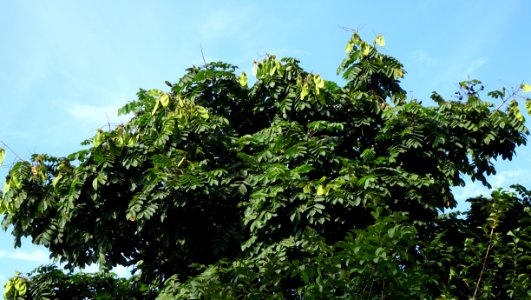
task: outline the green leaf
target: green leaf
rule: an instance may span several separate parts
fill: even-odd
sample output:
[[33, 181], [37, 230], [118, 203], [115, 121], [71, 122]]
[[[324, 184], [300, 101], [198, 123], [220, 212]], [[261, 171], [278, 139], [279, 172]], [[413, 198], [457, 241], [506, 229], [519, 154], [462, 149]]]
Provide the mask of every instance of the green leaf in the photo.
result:
[[388, 230], [388, 236], [391, 238], [393, 238], [395, 234], [396, 228], [394, 227], [390, 228]]
[[243, 184], [242, 183], [239, 187], [239, 190], [240, 194], [245, 195], [247, 193], [247, 189], [245, 185]]
[[522, 83], [520, 86], [520, 87], [522, 90], [522, 92], [526, 93], [531, 91], [531, 85]]

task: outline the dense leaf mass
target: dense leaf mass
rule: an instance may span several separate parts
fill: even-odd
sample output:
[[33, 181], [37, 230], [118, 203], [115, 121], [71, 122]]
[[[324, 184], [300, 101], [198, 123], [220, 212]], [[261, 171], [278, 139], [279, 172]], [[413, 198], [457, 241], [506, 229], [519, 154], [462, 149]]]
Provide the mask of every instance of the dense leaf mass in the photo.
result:
[[[491, 197], [472, 198], [470, 212], [443, 214], [445, 209], [457, 206], [451, 188], [464, 185], [464, 175], [488, 185], [487, 176], [495, 173], [493, 159], [512, 159], [517, 146], [525, 144], [527, 131], [517, 102], [504, 90], [488, 93], [494, 103], [481, 100], [483, 87], [478, 80], [463, 82], [457, 98], [450, 101], [433, 92], [433, 106], [424, 106], [414, 99], [408, 100], [399, 82], [405, 73], [399, 61], [378, 51], [385, 41], [379, 36], [372, 45], [354, 34], [346, 46], [347, 55], [337, 71], [345, 79], [343, 86], [303, 70], [295, 58], [278, 59], [273, 54], [254, 64], [256, 80], [250, 87], [245, 73], [237, 74], [235, 66], [219, 62], [188, 69], [185, 75], [166, 92], [158, 90], [139, 90], [138, 99], [125, 105], [119, 112], [133, 116], [128, 123], [106, 130], [100, 129], [92, 139], [84, 141], [84, 149], [65, 157], [34, 155], [30, 161], [18, 161], [8, 173], [1, 201], [4, 229], [12, 229], [16, 247], [25, 235], [50, 250], [51, 256], [71, 269], [98, 263], [103, 273], [99, 275], [113, 283], [117, 293], [125, 297], [202, 299], [263, 298], [311, 299], [342, 298], [348, 299], [471, 298], [525, 298], [531, 295], [530, 191], [516, 185], [513, 192], [493, 190]], [[98, 295], [97, 279], [65, 274], [53, 267], [42, 267], [27, 278], [17, 275], [5, 289], [6, 297], [38, 298], [41, 291], [54, 298], [83, 286], [68, 286], [53, 278], [82, 278], [91, 298]], [[117, 265], [133, 266], [136, 274], [128, 280], [118, 279], [104, 272]], [[108, 285], [99, 292], [108, 296]]]

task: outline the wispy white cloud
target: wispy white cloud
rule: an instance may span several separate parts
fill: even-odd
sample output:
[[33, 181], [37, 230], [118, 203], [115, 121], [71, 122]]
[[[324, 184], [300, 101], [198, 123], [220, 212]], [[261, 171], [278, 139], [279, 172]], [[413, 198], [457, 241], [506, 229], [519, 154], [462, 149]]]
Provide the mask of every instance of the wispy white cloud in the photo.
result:
[[466, 181], [464, 187], [457, 187], [453, 189], [454, 195], [456, 199], [458, 202], [462, 202], [470, 198], [479, 196], [484, 195], [482, 196], [487, 196], [491, 193], [490, 192], [488, 188], [484, 186], [479, 182]]
[[17, 260], [33, 262], [40, 263], [42, 264], [51, 262], [48, 252], [41, 250], [24, 251], [20, 250], [11, 250], [13, 251], [0, 250], [0, 259], [4, 259]]
[[494, 188], [508, 188], [512, 184], [519, 182], [521, 178], [531, 178], [531, 172], [527, 170], [521, 169], [516, 169], [514, 170], [502, 171], [491, 178], [491, 183]]
[[231, 24], [234, 19], [233, 15], [227, 11], [223, 10], [219, 10], [212, 13], [204, 20], [199, 28], [200, 35], [205, 39], [209, 39], [220, 36], [220, 35], [225, 34], [232, 28]]
[[417, 62], [425, 65], [426, 64], [431, 65], [436, 63], [436, 62], [435, 58], [434, 58], [425, 51], [423, 50], [417, 50], [412, 53], [413, 60]]
[[[119, 277], [130, 277], [131, 275], [131, 268], [119, 265], [115, 267], [110, 271], [114, 273]], [[81, 270], [86, 273], [95, 273], [99, 271], [99, 266], [96, 264], [92, 264]]]
[[249, 29], [243, 24], [252, 24], [250, 17], [254, 14], [250, 12], [254, 10], [253, 6], [247, 5], [243, 5], [238, 8], [233, 7], [229, 8], [217, 7], [215, 9], [209, 8], [205, 11], [201, 18], [197, 19], [197, 25], [198, 31], [202, 40], [210, 40], [223, 38], [229, 36], [241, 36], [241, 34]]
[[475, 76], [476, 71], [482, 67], [487, 61], [487, 59], [483, 58], [479, 58], [475, 59], [467, 65], [467, 67], [461, 72], [460, 77], [465, 78], [467, 78]]
[[[464, 210], [468, 209], [468, 204], [464, 201], [470, 198], [481, 196], [490, 197], [491, 191], [481, 183], [477, 181], [473, 182], [469, 179], [465, 181], [465, 187], [456, 187], [452, 189], [455, 197], [458, 202], [458, 210]], [[488, 180], [493, 189], [498, 188], [508, 189], [510, 185], [519, 182], [523, 178], [531, 178], [531, 172], [524, 169], [515, 169], [513, 170], [506, 170], [499, 172], [495, 175], [489, 177]]]
[[102, 127], [108, 125], [108, 124], [112, 126], [125, 122], [129, 118], [126, 116], [118, 116], [117, 113], [118, 109], [123, 105], [118, 104], [101, 106], [91, 105], [86, 104], [74, 103], [68, 109], [68, 113], [75, 118], [80, 121], [86, 122], [98, 127]]

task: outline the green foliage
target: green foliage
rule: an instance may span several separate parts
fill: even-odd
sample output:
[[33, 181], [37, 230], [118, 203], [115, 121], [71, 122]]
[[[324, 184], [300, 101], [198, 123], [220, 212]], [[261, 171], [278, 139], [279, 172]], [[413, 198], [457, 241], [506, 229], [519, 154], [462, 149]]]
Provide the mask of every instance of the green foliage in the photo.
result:
[[[434, 106], [424, 106], [414, 100], [408, 101], [399, 81], [406, 74], [399, 61], [377, 50], [386, 43], [379, 35], [371, 45], [354, 33], [346, 48], [347, 55], [337, 71], [346, 81], [344, 87], [302, 69], [296, 59], [271, 56], [253, 64], [256, 81], [249, 87], [246, 73], [236, 74], [236, 66], [218, 62], [190, 68], [176, 84], [167, 83], [171, 91], [139, 90], [138, 99], [120, 108], [120, 113], [134, 115], [130, 121], [107, 131], [101, 130], [83, 143], [87, 148], [64, 157], [35, 154], [30, 161], [19, 161], [9, 170], [0, 204], [4, 229], [11, 228], [17, 247], [22, 237], [30, 236], [34, 243], [46, 246], [54, 257], [71, 269], [98, 262], [103, 273], [93, 276], [65, 274], [52, 267], [38, 269], [26, 279], [30, 291], [71, 291], [69, 286], [55, 285], [63, 280], [83, 283], [72, 288], [107, 295], [107, 287], [95, 283], [106, 278], [118, 295], [147, 291], [142, 297], [195, 299], [272, 298], [304, 299], [327, 298], [363, 299], [454, 298], [526, 298], [529, 289], [529, 230], [530, 192], [518, 185], [513, 192], [494, 190], [491, 198], [471, 198], [472, 209], [463, 216], [440, 214], [457, 204], [450, 188], [464, 185], [464, 175], [490, 186], [486, 177], [496, 172], [493, 162], [496, 158], [511, 159], [517, 146], [525, 144], [528, 131], [514, 93], [507, 96], [504, 89], [486, 94], [499, 104], [481, 100], [483, 87], [478, 80], [462, 82], [456, 100], [447, 100], [433, 92]], [[118, 265], [134, 266], [135, 278], [124, 280], [105, 275], [112, 266]], [[22, 291], [13, 284], [5, 289], [14, 295]]]
[[[23, 277], [18, 274], [7, 282], [4, 294], [4, 299], [80, 299], [147, 299], [154, 298], [154, 291], [147, 286], [136, 282], [135, 278], [129, 279], [117, 278], [115, 274], [109, 273], [97, 273], [93, 274], [83, 273], [70, 273], [66, 274], [54, 265], [46, 265], [37, 268], [28, 274], [28, 278]], [[10, 284], [14, 287], [10, 289]]]

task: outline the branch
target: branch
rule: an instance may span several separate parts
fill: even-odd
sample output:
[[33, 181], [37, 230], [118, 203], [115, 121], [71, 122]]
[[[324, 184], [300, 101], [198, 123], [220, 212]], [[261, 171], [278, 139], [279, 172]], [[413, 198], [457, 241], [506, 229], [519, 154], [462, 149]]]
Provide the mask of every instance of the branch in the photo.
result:
[[16, 156], [15, 157], [21, 161], [23, 161], [23, 159], [10, 147], [4, 142], [2, 141], [0, 141], [1, 146], [2, 145], [12, 153]]
[[204, 67], [208, 66], [207, 65], [207, 61], [206, 63], [205, 57], [203, 51], [202, 45], [200, 45], [200, 49], [202, 57], [204, 63]]

